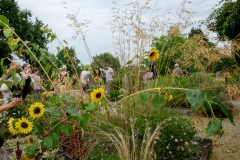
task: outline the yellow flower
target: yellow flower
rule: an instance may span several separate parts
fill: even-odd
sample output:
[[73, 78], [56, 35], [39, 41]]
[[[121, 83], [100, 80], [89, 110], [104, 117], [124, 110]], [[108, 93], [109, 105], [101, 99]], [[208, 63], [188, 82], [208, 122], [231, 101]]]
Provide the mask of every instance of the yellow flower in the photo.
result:
[[194, 126], [195, 128], [197, 124], [197, 123], [195, 120], [193, 124]]
[[154, 153], [154, 159], [156, 160], [157, 159], [157, 155], [155, 151]]
[[30, 158], [25, 155], [24, 156], [24, 160], [35, 160], [35, 156], [34, 158]]
[[98, 102], [99, 101], [104, 97], [104, 89], [103, 88], [99, 88], [97, 89], [93, 89], [95, 90], [91, 92], [90, 96], [92, 101]]
[[148, 54], [148, 59], [152, 61], [155, 61], [159, 59], [160, 55], [158, 51], [157, 52], [156, 48], [152, 48], [150, 52]]
[[46, 100], [44, 91], [41, 95], [43, 101], [47, 101]]
[[44, 112], [44, 105], [43, 104], [39, 102], [36, 102], [30, 106], [29, 111], [30, 116], [34, 119], [34, 118], [38, 118], [42, 116]]
[[94, 80], [96, 83], [98, 81], [98, 77], [95, 77]]
[[171, 101], [173, 99], [173, 95], [170, 95], [168, 101]]
[[29, 135], [28, 138], [27, 143], [30, 145], [32, 145], [34, 142], [32, 135]]
[[18, 134], [19, 132], [17, 128], [16, 130], [15, 124], [17, 120], [18, 119], [10, 118], [8, 122], [7, 122], [9, 127], [10, 128], [8, 128], [10, 132], [14, 135]]
[[16, 129], [18, 129], [20, 133], [26, 134], [32, 131], [33, 127], [32, 121], [31, 123], [28, 119], [22, 117], [22, 118], [15, 123], [16, 125]]

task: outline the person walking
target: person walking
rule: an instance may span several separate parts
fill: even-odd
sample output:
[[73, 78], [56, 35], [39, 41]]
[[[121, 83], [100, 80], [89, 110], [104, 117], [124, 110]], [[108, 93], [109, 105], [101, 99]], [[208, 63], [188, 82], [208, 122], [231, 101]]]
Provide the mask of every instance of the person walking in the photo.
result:
[[35, 93], [42, 93], [42, 90], [39, 84], [41, 81], [41, 79], [39, 75], [38, 76], [39, 72], [38, 68], [34, 67], [32, 70], [32, 74], [31, 75], [32, 81], [34, 84], [34, 89]]
[[175, 64], [174, 67], [176, 69], [173, 70], [173, 74], [171, 75], [176, 76], [182, 76], [183, 74], [183, 72], [181, 68], [179, 68], [179, 64]]
[[114, 73], [113, 69], [111, 68], [110, 68], [106, 63], [104, 67], [105, 69], [106, 70], [102, 69], [100, 70], [103, 71], [106, 75], [106, 87], [105, 87], [107, 94], [106, 94], [108, 99], [109, 97], [110, 99], [110, 94], [113, 83]]

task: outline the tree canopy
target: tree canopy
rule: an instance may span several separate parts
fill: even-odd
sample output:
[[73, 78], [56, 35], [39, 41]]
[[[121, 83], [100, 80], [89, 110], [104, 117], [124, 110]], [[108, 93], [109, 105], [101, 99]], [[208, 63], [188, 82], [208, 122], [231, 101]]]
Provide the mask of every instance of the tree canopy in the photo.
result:
[[62, 67], [62, 65], [66, 65], [67, 67], [68, 72], [71, 74], [75, 74], [75, 70], [74, 68], [75, 66], [78, 73], [79, 73], [81, 69], [80, 62], [80, 61], [76, 56], [75, 49], [71, 47], [70, 48], [68, 47], [63, 48], [65, 49], [60, 50], [58, 54], [56, 56], [58, 60], [57, 65], [57, 66]]
[[[35, 43], [40, 47], [42, 48], [46, 48], [46, 44], [48, 43], [48, 40], [45, 34], [38, 29], [45, 24], [41, 21], [36, 18], [35, 22], [32, 22], [31, 18], [32, 14], [30, 10], [24, 9], [26, 10], [21, 10], [15, 0], [1, 0], [0, 3], [0, 15], [4, 15], [9, 21], [9, 25], [14, 28], [15, 32], [20, 36], [22, 40], [26, 41], [30, 41], [30, 42]], [[0, 50], [1, 54], [0, 55], [0, 60], [1, 58], [10, 57], [11, 59], [11, 51], [9, 48], [5, 38], [2, 31], [0, 31]], [[23, 59], [28, 61], [30, 56], [26, 55], [22, 57]]]
[[113, 68], [114, 71], [118, 71], [120, 68], [120, 62], [118, 58], [114, 57], [111, 53], [107, 52], [100, 54], [93, 57], [93, 62], [91, 64], [92, 67], [95, 68], [103, 68], [105, 64], [107, 64], [112, 68]]
[[221, 0], [217, 6], [221, 6], [220, 7], [216, 9], [211, 13], [207, 19], [207, 25], [210, 30], [217, 33], [219, 40], [225, 40], [226, 38], [229, 40], [233, 40], [240, 32], [240, 0]]

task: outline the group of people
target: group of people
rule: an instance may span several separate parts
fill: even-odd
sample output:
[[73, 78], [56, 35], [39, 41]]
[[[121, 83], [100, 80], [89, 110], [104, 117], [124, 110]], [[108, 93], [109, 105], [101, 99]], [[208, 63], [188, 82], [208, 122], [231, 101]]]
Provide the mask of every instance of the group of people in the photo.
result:
[[[150, 65], [149, 66], [149, 70], [144, 73], [143, 79], [145, 84], [152, 80], [156, 79], [157, 78], [157, 74], [156, 67], [152, 64]], [[184, 73], [180, 67], [179, 68], [179, 64], [175, 64], [174, 67], [172, 74], [173, 78], [175, 76], [180, 76], [184, 75]]]
[[[96, 86], [98, 83], [97, 84], [96, 79], [106, 77], [106, 83], [105, 87], [106, 93], [107, 98], [110, 98], [110, 94], [113, 83], [114, 73], [113, 69], [106, 64], [105, 66], [104, 64], [104, 69], [102, 68], [94, 68], [92, 74], [90, 73], [88, 65], [83, 68], [83, 70], [80, 75], [80, 82], [82, 85], [83, 90], [86, 91], [89, 87], [90, 86]], [[103, 82], [100, 82], [100, 85], [103, 85]], [[104, 74], [106, 75], [103, 75]]]
[[[41, 80], [40, 75], [39, 77], [39, 72], [38, 68], [34, 67], [32, 68], [30, 64], [27, 63], [22, 66], [22, 70], [19, 62], [11, 62], [8, 68], [4, 74], [1, 77], [3, 84], [7, 83], [11, 83], [11, 87], [7, 87], [5, 84], [6, 88], [5, 86], [3, 89], [1, 85], [1, 92], [3, 96], [4, 101], [4, 105], [0, 107], [0, 112], [1, 112], [18, 104], [23, 100], [26, 99], [27, 95], [33, 92], [42, 92], [41, 86], [39, 85]], [[22, 88], [18, 85], [16, 85], [16, 79], [18, 84], [19, 82], [25, 78], [25, 82]], [[8, 103], [10, 97], [14, 97], [10, 103]], [[32, 81], [34, 85], [32, 88], [31, 83]], [[20, 74], [16, 71], [20, 70], [21, 68]], [[11, 72], [14, 70], [16, 72]]]
[[[21, 94], [21, 98], [24, 99], [28, 96], [27, 95], [34, 91], [37, 92], [42, 92], [42, 90], [39, 84], [39, 83], [41, 80], [40, 76], [39, 75], [38, 76], [39, 72], [38, 68], [33, 67], [33, 69], [30, 64], [27, 63], [22, 66], [22, 69], [19, 75], [17, 71], [21, 69], [20, 63], [16, 62], [11, 62], [9, 67], [6, 71], [6, 73], [2, 75], [1, 79], [3, 83], [6, 82], [4, 83], [10, 82], [12, 87], [8, 88], [4, 89], [6, 90], [1, 90], [4, 100], [4, 104], [8, 103], [8, 98], [14, 93], [15, 95], [13, 96], [19, 97]], [[14, 83], [14, 79], [17, 79], [19, 83], [22, 79], [25, 79], [25, 82], [23, 88], [20, 89], [20, 87]], [[15, 70], [15, 75], [11, 74], [12, 69], [13, 70]], [[31, 85], [31, 83], [32, 81], [34, 85], [32, 89]]]

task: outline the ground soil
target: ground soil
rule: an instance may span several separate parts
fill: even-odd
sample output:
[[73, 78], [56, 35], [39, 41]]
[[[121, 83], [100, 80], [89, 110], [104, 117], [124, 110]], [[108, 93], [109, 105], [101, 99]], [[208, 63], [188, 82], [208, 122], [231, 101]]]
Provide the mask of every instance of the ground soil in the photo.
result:
[[[212, 139], [213, 144], [212, 145], [212, 153], [210, 157], [210, 160], [240, 160], [240, 100], [238, 101], [233, 101], [233, 106], [232, 113], [234, 117], [235, 126], [230, 123], [229, 119], [225, 118], [222, 118], [222, 120], [224, 132], [223, 136], [221, 138], [217, 136], [207, 138]], [[199, 132], [199, 136], [205, 138], [206, 136], [205, 128], [211, 118], [206, 117], [197, 115], [193, 115], [189, 117], [197, 122], [197, 126], [196, 126]]]

